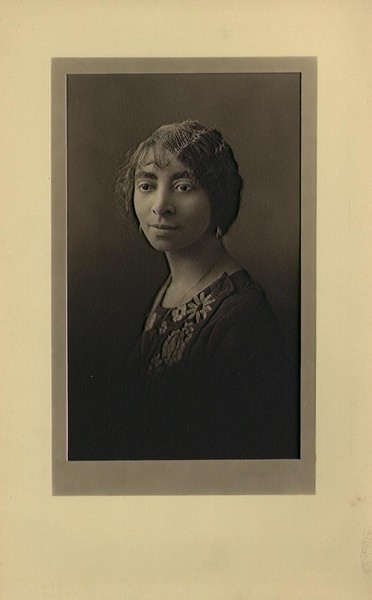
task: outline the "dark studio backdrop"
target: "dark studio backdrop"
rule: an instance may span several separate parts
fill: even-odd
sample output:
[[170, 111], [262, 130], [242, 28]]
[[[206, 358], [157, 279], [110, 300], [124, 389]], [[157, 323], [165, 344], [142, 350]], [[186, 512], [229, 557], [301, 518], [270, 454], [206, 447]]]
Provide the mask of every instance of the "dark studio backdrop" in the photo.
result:
[[280, 324], [288, 346], [294, 378], [299, 388], [300, 340], [300, 222], [301, 81], [298, 73], [232, 73], [228, 74], [191, 74], [69, 75], [67, 83], [68, 297], [68, 442], [70, 459], [90, 460], [99, 457], [99, 429], [105, 426], [106, 408], [111, 401], [120, 401], [120, 378], [125, 360], [139, 335], [155, 293], [168, 274], [164, 257], [149, 246], [134, 224], [123, 220], [115, 204], [113, 193], [116, 174], [121, 155], [129, 148], [148, 136], [160, 125], [190, 119], [197, 119], [207, 126], [217, 128], [232, 148], [244, 182], [240, 213], [224, 242], [232, 255], [264, 289]]

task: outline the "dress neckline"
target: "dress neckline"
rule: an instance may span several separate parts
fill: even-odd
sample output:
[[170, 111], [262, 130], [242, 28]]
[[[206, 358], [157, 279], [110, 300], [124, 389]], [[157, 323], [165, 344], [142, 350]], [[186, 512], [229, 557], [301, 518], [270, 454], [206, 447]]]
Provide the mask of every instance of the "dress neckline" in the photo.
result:
[[224, 289], [227, 282], [230, 281], [232, 277], [239, 273], [244, 272], [244, 269], [240, 268], [230, 274], [224, 272], [207, 286], [197, 293], [189, 300], [180, 304], [170, 307], [165, 307], [161, 305], [171, 281], [171, 277], [170, 274], [160, 291], [152, 310], [157, 312], [160, 315], [164, 315], [180, 308], [188, 305], [193, 302], [202, 295], [204, 297], [209, 294], [213, 293], [214, 290], [220, 288]]

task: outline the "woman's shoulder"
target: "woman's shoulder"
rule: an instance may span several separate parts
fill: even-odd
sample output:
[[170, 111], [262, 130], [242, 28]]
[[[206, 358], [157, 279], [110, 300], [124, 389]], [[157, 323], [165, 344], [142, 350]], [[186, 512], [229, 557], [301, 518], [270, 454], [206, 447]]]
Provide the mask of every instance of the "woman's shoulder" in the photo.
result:
[[224, 278], [222, 282], [222, 300], [219, 306], [220, 314], [233, 311], [242, 315], [251, 315], [255, 313], [260, 312], [269, 314], [273, 317], [272, 309], [263, 289], [245, 269], [240, 269], [230, 274], [224, 274]]
[[248, 272], [244, 269], [239, 269], [227, 275], [234, 289], [236, 295], [241, 295], [243, 298], [245, 295], [264, 298], [265, 297], [265, 293], [263, 289]]
[[210, 315], [210, 319], [205, 333], [208, 338], [208, 344], [226, 346], [230, 344], [232, 348], [241, 347], [248, 348], [262, 346], [265, 342], [269, 344], [280, 337], [279, 326], [273, 311], [264, 291], [261, 287], [250, 275], [247, 271], [242, 269], [224, 277], [222, 284], [222, 289], [216, 298], [215, 309]]

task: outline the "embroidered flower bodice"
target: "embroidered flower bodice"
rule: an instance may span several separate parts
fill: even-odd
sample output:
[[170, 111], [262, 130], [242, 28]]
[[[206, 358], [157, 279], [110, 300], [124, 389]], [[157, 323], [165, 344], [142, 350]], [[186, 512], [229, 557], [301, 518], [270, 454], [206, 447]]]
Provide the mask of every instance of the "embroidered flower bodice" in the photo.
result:
[[153, 308], [146, 321], [144, 332], [144, 337], [155, 348], [148, 362], [147, 375], [151, 375], [155, 373], [161, 373], [165, 368], [179, 363], [182, 359], [187, 348], [197, 331], [209, 317], [217, 304], [217, 300], [227, 291], [227, 275], [223, 274], [207, 288], [196, 295], [189, 301], [171, 309], [161, 307], [161, 300], [164, 295], [164, 290], [160, 299]]
[[225, 273], [189, 301], [168, 309], [161, 306], [166, 284], [159, 293], [146, 322], [145, 328], [127, 363], [123, 379], [125, 386], [119, 417], [113, 423], [120, 455], [127, 459], [178, 459], [295, 458], [298, 454], [298, 401], [293, 388], [288, 382], [285, 353], [274, 316], [262, 290], [243, 269], [229, 275]]

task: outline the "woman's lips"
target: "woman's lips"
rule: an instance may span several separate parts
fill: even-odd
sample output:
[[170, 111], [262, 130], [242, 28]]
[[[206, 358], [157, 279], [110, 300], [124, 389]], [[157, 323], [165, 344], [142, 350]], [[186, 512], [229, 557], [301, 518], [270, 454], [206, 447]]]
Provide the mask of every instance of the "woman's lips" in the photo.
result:
[[173, 226], [161, 224], [150, 224], [150, 228], [151, 227], [158, 230], [165, 231], [172, 231], [178, 228], [176, 227], [178, 226]]

